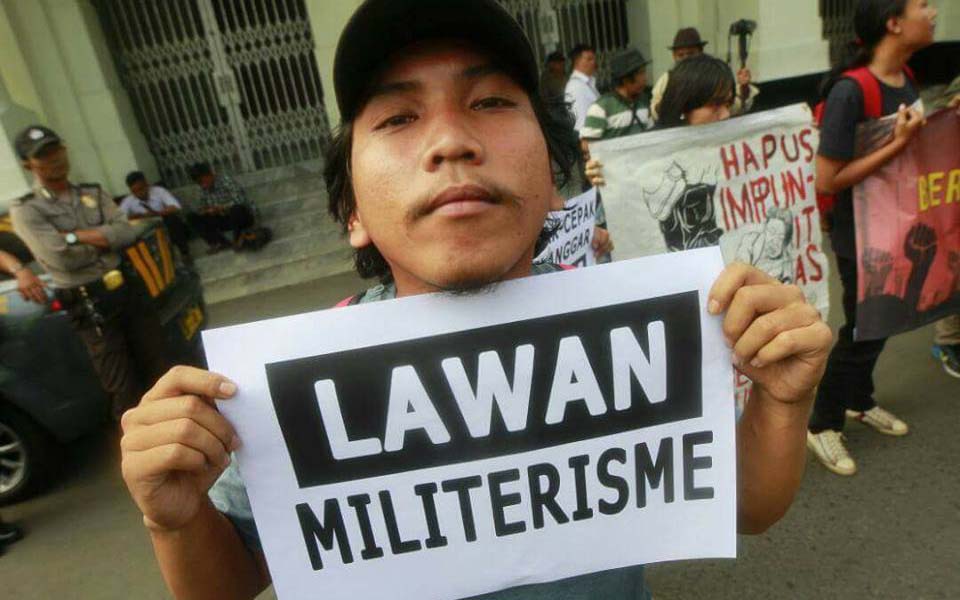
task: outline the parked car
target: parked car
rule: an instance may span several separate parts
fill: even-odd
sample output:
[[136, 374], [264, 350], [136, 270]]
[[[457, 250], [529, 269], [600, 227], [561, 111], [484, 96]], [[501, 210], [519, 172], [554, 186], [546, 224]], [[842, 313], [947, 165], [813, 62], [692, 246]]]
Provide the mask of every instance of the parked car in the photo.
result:
[[[104, 426], [110, 419], [110, 401], [101, 387], [81, 339], [71, 327], [68, 316], [51, 294], [46, 305], [27, 302], [20, 297], [15, 280], [0, 281], [0, 506], [23, 499], [40, 489], [56, 472], [59, 446]], [[166, 232], [159, 218], [141, 222], [142, 230], [136, 242], [125, 250], [124, 271], [126, 282], [132, 286], [139, 299], [157, 310], [169, 348], [176, 362], [203, 365], [203, 355], [199, 332], [206, 320], [206, 312], [199, 275], [174, 257]], [[49, 284], [49, 275], [40, 277]]]

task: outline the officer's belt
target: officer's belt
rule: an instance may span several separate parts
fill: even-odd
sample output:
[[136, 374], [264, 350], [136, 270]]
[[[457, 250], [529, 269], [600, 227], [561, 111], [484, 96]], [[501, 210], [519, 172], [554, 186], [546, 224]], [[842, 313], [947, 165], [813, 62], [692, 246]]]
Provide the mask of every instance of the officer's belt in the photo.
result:
[[112, 270], [101, 278], [86, 284], [69, 288], [55, 288], [54, 293], [55, 297], [66, 306], [70, 306], [82, 300], [85, 296], [94, 299], [106, 298], [123, 289], [125, 282], [121, 273], [117, 270]]

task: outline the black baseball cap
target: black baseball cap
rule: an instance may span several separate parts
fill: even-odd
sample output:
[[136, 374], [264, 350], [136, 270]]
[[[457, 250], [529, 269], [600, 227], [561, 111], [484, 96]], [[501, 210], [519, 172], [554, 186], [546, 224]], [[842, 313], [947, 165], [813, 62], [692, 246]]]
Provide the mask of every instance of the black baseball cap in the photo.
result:
[[466, 40], [489, 52], [499, 64], [507, 69], [530, 94], [538, 87], [538, 66], [533, 50], [522, 28], [510, 14], [494, 0], [366, 0], [353, 14], [340, 36], [334, 59], [334, 87], [342, 122], [354, 119], [374, 77], [394, 52], [418, 41], [443, 38]]
[[22, 130], [16, 137], [14, 144], [16, 153], [21, 161], [36, 157], [42, 150], [53, 145], [62, 143], [62, 139], [53, 131], [46, 127], [38, 125], [32, 125]]

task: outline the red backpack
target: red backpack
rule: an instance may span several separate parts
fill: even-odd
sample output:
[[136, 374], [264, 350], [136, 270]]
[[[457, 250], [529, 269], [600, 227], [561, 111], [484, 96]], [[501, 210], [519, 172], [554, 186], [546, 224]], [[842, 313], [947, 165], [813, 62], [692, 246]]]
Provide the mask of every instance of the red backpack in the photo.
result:
[[[878, 119], [882, 117], [882, 93], [878, 79], [864, 66], [844, 72], [841, 76], [855, 81], [860, 87], [863, 97], [865, 119]], [[836, 203], [835, 195], [817, 192], [817, 203], [822, 219], [827, 220]], [[822, 100], [814, 109], [814, 118], [816, 126], [820, 128], [824, 116], [826, 101]], [[916, 83], [914, 72], [906, 65], [904, 71], [910, 81]]]

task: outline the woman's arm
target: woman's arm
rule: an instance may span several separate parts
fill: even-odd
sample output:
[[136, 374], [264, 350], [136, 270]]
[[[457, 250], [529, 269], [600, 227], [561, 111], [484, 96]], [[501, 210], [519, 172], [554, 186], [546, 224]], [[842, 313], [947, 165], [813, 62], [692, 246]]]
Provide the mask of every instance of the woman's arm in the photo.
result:
[[903, 151], [913, 137], [926, 122], [923, 116], [914, 109], [901, 105], [898, 114], [893, 136], [886, 145], [867, 155], [850, 161], [838, 160], [818, 155], [816, 165], [818, 191], [829, 194], [834, 194], [857, 185]]

